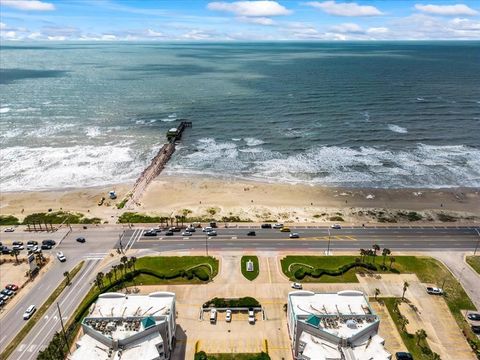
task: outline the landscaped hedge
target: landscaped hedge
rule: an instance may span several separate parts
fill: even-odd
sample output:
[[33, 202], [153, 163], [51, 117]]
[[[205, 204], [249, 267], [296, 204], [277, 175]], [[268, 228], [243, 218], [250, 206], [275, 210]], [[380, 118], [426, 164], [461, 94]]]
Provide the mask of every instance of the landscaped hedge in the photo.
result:
[[260, 307], [261, 305], [256, 299], [251, 297], [235, 298], [236, 299], [218, 298], [216, 297], [203, 304], [203, 308], [216, 307], [220, 308], [249, 307]]
[[335, 276], [339, 276], [343, 274], [353, 268], [360, 267], [365, 268], [369, 270], [375, 271], [378, 269], [375, 265], [368, 263], [351, 263], [344, 265], [339, 268], [335, 270], [318, 268], [314, 269], [303, 266], [299, 267], [293, 274], [296, 279], [301, 280], [308, 276], [315, 278], [318, 278], [324, 275]]

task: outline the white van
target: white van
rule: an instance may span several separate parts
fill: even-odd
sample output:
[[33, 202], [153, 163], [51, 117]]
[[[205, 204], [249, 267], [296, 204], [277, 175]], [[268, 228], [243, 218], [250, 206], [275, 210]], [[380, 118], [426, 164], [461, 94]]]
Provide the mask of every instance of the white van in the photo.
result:
[[211, 308], [210, 315], [210, 322], [211, 324], [215, 324], [216, 323], [217, 315], [217, 310], [213, 308], [212, 310]]

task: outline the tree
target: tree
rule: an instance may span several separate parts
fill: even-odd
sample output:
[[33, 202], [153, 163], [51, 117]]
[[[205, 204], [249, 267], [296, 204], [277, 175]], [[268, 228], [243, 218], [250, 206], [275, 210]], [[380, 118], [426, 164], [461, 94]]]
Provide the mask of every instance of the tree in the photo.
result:
[[409, 284], [406, 280], [403, 285], [402, 301], [403, 299], [404, 301], [404, 297], [405, 293], [409, 286]]
[[122, 273], [125, 267], [123, 263], [121, 263], [117, 265], [117, 267], [120, 273], [121, 276], [122, 274]]
[[66, 279], [67, 283], [66, 281], [66, 285], [70, 285], [70, 273], [67, 271], [66, 270], [63, 274]]
[[20, 254], [20, 250], [18, 249], [12, 249], [10, 255], [13, 257], [15, 257], [15, 261], [18, 265], [18, 255]]
[[404, 316], [401, 317], [402, 327], [401, 327], [403, 332], [404, 330], [405, 332], [406, 325], [410, 324], [409, 323], [408, 319]]
[[377, 255], [377, 251], [381, 250], [380, 249], [380, 246], [377, 244], [373, 244], [372, 248], [373, 252], [372, 254], [373, 258], [373, 262], [375, 263], [375, 258]]
[[441, 360], [441, 358], [439, 354], [437, 353], [432, 353], [431, 358], [433, 360]]
[[120, 260], [120, 262], [124, 265], [123, 269], [124, 268], [126, 274], [127, 268], [128, 257], [127, 256], [123, 256]]
[[395, 257], [391, 256], [390, 258], [389, 256], [390, 266], [390, 270], [392, 270], [392, 264], [396, 261]]
[[386, 257], [391, 254], [391, 250], [387, 248], [384, 248], [382, 252], [383, 260], [383, 268], [386, 268], [385, 261], [386, 263]]
[[420, 345], [420, 342], [422, 342], [427, 338], [427, 334], [425, 330], [424, 329], [420, 329], [416, 331], [415, 335], [417, 339], [417, 345]]
[[380, 289], [376, 288], [375, 290], [374, 297], [375, 295], [375, 300], [377, 300], [377, 296], [380, 295]]
[[105, 276], [109, 281], [110, 284], [112, 284], [112, 280], [113, 274], [111, 270], [110, 272], [106, 273]]
[[99, 289], [103, 288], [103, 284], [104, 274], [103, 272], [99, 272], [96, 277], [96, 281], [95, 279], [97, 285]]
[[364, 258], [366, 254], [366, 253], [365, 249], [360, 249], [360, 251], [361, 261], [364, 262]]
[[135, 264], [137, 260], [137, 258], [133, 256], [129, 258], [131, 259], [130, 260], [132, 264], [134, 272], [136, 270], [135, 268]]

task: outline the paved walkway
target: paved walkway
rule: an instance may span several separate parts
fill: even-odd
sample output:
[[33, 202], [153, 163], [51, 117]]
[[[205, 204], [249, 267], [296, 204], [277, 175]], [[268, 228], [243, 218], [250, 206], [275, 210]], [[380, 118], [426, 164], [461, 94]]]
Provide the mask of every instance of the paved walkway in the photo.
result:
[[435, 252], [430, 255], [442, 261], [450, 270], [460, 282], [468, 295], [478, 310], [480, 310], [480, 275], [473, 270], [465, 261], [466, 252]]

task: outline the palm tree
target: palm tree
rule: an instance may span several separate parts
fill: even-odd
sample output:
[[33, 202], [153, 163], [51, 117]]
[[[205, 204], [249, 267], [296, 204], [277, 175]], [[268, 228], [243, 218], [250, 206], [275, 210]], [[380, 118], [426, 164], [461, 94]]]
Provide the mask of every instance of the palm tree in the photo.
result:
[[115, 278], [116, 281], [117, 279], [117, 275], [118, 265], [113, 265], [112, 268], [113, 274]]
[[128, 261], [128, 257], [127, 256], [123, 256], [120, 260], [120, 261], [124, 266], [125, 273], [127, 270], [127, 265], [126, 265]]
[[383, 260], [383, 268], [386, 268], [385, 261], [386, 263], [386, 257], [391, 254], [391, 250], [387, 248], [384, 248], [382, 252]]
[[118, 269], [119, 270], [121, 275], [122, 275], [122, 273], [125, 267], [123, 263], [121, 263], [117, 265]]
[[419, 343], [423, 341], [427, 338], [427, 334], [425, 330], [423, 329], [418, 329], [415, 334], [417, 338], [417, 346], [421, 344]]
[[408, 323], [409, 325], [409, 320], [405, 317], [403, 315], [401, 319], [402, 323], [402, 330], [405, 331], [405, 328]]
[[112, 284], [112, 280], [113, 274], [111, 270], [110, 272], [106, 273], [105, 276], [109, 281], [110, 284]]
[[374, 294], [375, 300], [377, 300], [377, 296], [380, 295], [380, 289], [376, 288], [375, 289], [375, 293]]
[[375, 264], [375, 258], [377, 255], [377, 251], [381, 250], [380, 249], [380, 246], [377, 244], [373, 244], [372, 248], [373, 252], [372, 257], [373, 255], [373, 261]]
[[41, 251], [36, 254], [36, 261], [41, 265], [42, 265], [45, 259], [42, 252]]
[[389, 256], [390, 266], [390, 270], [392, 270], [392, 264], [396, 261], [395, 257], [391, 256], [390, 258]]
[[132, 264], [134, 272], [136, 270], [135, 268], [135, 264], [137, 260], [137, 258], [133, 256], [129, 258], [131, 259], [129, 260], [133, 263]]
[[103, 282], [104, 274], [103, 272], [99, 272], [96, 277], [96, 282], [99, 289], [101, 289], [103, 286]]
[[70, 273], [67, 271], [66, 270], [63, 274], [66, 279], [67, 283], [66, 281], [66, 285], [70, 285]]
[[20, 254], [20, 250], [18, 249], [12, 249], [10, 254], [13, 258], [14, 255], [15, 259], [15, 261], [18, 265], [18, 255]]
[[403, 285], [402, 301], [403, 299], [404, 301], [404, 297], [405, 293], [409, 286], [409, 284], [406, 280]]
[[366, 254], [366, 253], [365, 249], [360, 249], [361, 261], [364, 262], [364, 258]]

